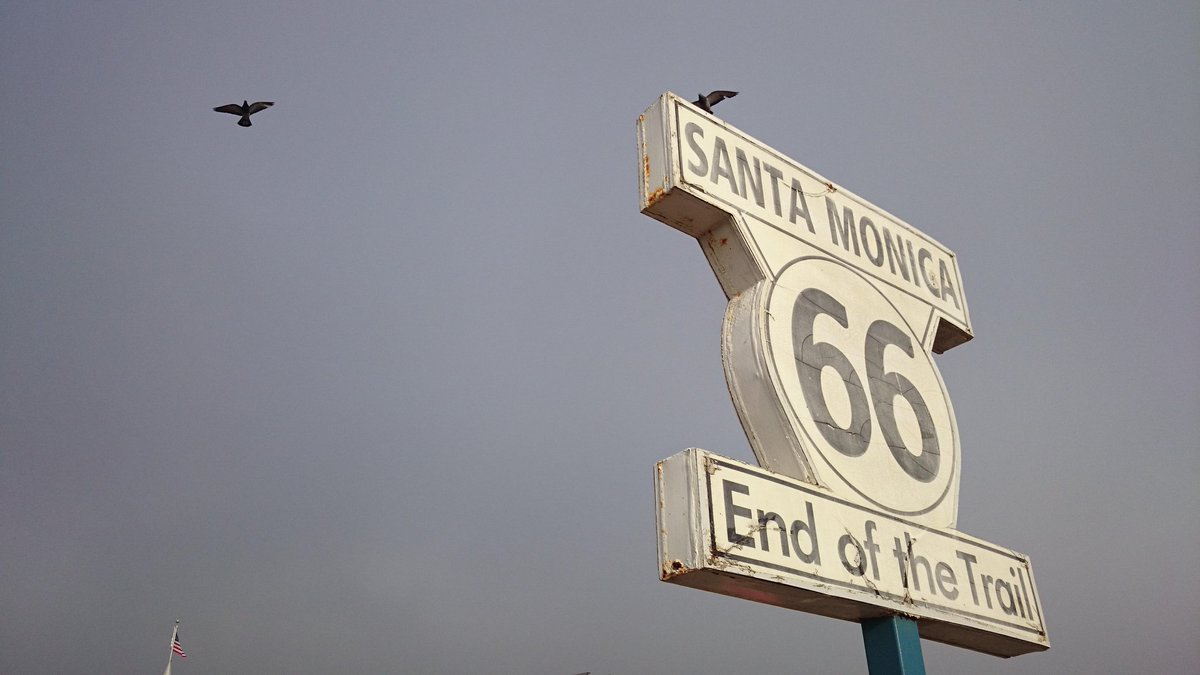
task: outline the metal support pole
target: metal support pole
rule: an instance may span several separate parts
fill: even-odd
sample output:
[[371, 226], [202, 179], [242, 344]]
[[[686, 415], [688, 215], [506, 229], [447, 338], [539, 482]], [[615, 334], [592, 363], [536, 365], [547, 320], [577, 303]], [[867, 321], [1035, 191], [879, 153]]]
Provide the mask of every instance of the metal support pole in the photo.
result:
[[869, 672], [870, 675], [926, 675], [917, 624], [914, 620], [899, 615], [866, 621], [861, 624]]

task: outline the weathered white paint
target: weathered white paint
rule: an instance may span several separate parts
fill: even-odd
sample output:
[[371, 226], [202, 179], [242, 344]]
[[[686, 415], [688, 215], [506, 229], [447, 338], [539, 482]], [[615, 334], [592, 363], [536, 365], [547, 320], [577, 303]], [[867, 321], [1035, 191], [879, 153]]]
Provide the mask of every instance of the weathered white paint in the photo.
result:
[[689, 449], [659, 463], [656, 469], [660, 570], [664, 581], [855, 622], [898, 613], [917, 619], [921, 637], [1005, 657], [1049, 648], [1041, 604], [1028, 557], [953, 530], [931, 528], [835, 497], [821, 488], [696, 449]]
[[931, 306], [936, 320], [948, 322], [943, 339], [946, 348], [970, 339], [970, 323], [955, 255], [941, 244], [900, 219], [673, 94], [667, 92], [638, 119], [639, 155], [641, 159], [640, 206], [643, 212], [700, 240], [727, 295], [733, 296], [761, 279], [771, 279], [801, 251], [835, 258], [905, 295], [910, 295]]
[[666, 581], [857, 622], [897, 613], [917, 617], [922, 637], [1006, 657], [1050, 647], [1028, 558], [956, 531], [961, 448], [951, 402], [932, 356], [970, 340], [972, 332], [956, 256], [924, 233], [669, 92], [638, 118], [641, 211], [697, 239], [729, 300], [722, 332], [722, 355], [731, 396], [761, 469], [692, 449], [659, 463], [656, 483], [661, 574]]
[[698, 239], [730, 302], [723, 328], [723, 357], [731, 396], [760, 466], [830, 489], [833, 494], [935, 527], [952, 527], [956, 521], [960, 469], [958, 436], [949, 399], [931, 355], [970, 339], [970, 324], [955, 254], [915, 228], [678, 97], [666, 93], [638, 119], [642, 211]]

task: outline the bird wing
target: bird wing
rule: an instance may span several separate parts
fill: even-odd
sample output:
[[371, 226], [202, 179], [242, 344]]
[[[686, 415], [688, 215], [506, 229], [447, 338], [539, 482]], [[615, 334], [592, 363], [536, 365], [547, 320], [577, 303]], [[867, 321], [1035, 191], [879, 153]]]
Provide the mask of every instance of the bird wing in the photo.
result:
[[253, 114], [260, 111], [264, 110], [274, 105], [274, 102], [255, 102], [249, 106], [248, 114]]
[[706, 98], [710, 105], [715, 104], [725, 99], [734, 97], [739, 92], [723, 90], [712, 91]]
[[242, 107], [238, 104], [229, 104], [213, 108], [214, 111], [238, 115], [242, 115]]

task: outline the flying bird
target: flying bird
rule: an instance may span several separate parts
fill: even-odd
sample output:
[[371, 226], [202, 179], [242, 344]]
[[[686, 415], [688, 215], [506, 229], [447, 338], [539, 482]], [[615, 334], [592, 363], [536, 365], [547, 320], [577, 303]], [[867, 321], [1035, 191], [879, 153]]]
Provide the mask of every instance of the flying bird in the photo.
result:
[[712, 114], [712, 106], [725, 99], [735, 97], [739, 92], [722, 90], [718, 90], [710, 93], [708, 95], [700, 94], [697, 100], [692, 102], [706, 112]]
[[274, 105], [274, 102], [256, 102], [249, 105], [245, 99], [242, 104], [229, 104], [214, 108], [213, 111], [226, 113], [241, 116], [237, 124], [243, 127], [251, 127], [250, 115], [266, 109]]

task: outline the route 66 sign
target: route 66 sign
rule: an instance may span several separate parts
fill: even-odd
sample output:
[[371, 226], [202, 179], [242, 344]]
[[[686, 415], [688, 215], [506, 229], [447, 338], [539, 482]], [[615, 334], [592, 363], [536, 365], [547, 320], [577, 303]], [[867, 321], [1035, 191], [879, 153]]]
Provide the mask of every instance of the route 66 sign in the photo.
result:
[[908, 224], [668, 92], [638, 120], [638, 138], [642, 170], [641, 211], [698, 239], [729, 301], [723, 328], [723, 361], [732, 398], [760, 467], [827, 488], [831, 494], [933, 527], [955, 526], [960, 466], [958, 434], [950, 401], [932, 356], [971, 339], [972, 332], [955, 255]]
[[757, 468], [698, 449], [688, 449], [656, 464], [660, 577], [664, 581], [851, 621], [903, 614], [917, 620], [921, 637], [1001, 656], [1045, 650], [1050, 646], [1031, 564], [1027, 556], [956, 531], [961, 449], [951, 403], [932, 357], [973, 337], [955, 254], [915, 228], [669, 92], [638, 118], [640, 211], [696, 238], [729, 299], [722, 331], [722, 357], [731, 396], [758, 463]]

